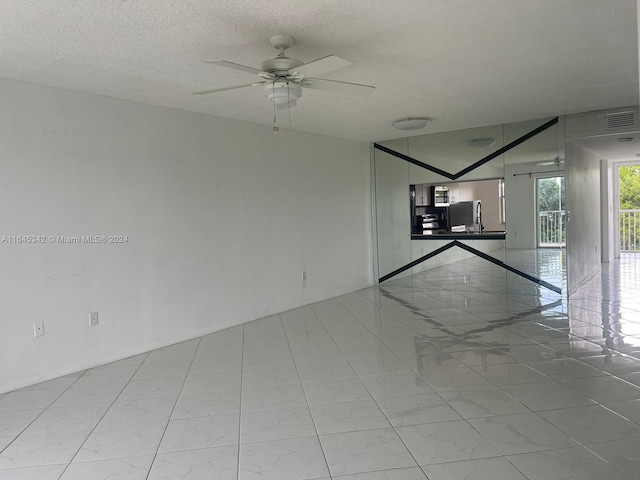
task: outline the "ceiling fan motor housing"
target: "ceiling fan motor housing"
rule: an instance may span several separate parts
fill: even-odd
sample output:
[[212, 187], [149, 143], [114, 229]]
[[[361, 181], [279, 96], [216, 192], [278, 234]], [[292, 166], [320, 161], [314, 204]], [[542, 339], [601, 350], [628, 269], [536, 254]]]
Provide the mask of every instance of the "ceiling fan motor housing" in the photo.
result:
[[281, 77], [285, 77], [289, 75], [289, 70], [296, 67], [303, 65], [303, 62], [298, 60], [285, 57], [278, 57], [271, 59], [267, 60], [261, 63], [261, 70], [272, 74]]
[[270, 44], [275, 48], [281, 50], [290, 48], [294, 43], [294, 38], [290, 36], [281, 34], [279, 35], [275, 35], [270, 38]]

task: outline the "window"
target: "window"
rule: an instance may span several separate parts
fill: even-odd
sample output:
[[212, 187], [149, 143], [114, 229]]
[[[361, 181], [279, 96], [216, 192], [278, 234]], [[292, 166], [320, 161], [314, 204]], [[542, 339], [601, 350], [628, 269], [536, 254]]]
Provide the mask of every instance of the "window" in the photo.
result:
[[564, 247], [566, 240], [566, 228], [564, 204], [565, 200], [565, 179], [563, 175], [558, 177], [540, 178], [536, 179], [538, 247]]

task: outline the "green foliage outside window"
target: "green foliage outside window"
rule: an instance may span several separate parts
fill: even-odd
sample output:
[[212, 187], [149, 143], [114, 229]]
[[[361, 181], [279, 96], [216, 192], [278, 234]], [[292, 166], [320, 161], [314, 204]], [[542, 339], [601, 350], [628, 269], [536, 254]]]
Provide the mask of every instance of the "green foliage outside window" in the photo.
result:
[[626, 251], [640, 251], [640, 212], [635, 212], [632, 210], [640, 210], [640, 165], [632, 165], [619, 167], [620, 203], [620, 230], [621, 250]]
[[631, 166], [620, 166], [620, 210], [640, 209], [640, 165], [635, 165]]
[[565, 181], [564, 177], [555, 177], [551, 178], [541, 178], [537, 180], [538, 197], [539, 227], [539, 245], [564, 245], [566, 241], [566, 233], [564, 205], [565, 191]]

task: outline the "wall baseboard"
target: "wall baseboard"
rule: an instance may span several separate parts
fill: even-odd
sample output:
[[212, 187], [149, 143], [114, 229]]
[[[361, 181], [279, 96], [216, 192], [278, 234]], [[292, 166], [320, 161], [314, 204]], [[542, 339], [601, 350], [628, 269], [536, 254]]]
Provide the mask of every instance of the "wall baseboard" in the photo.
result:
[[[220, 328], [208, 328], [190, 332], [174, 337], [171, 342], [153, 342], [137, 346], [133, 348], [83, 360], [42, 374], [0, 384], [0, 394], [27, 387], [61, 377], [129, 358], [138, 355], [144, 354], [157, 349], [166, 347], [240, 326], [269, 316], [278, 315], [310, 305], [311, 304], [302, 304], [286, 310], [236, 324], [224, 326]], [[361, 290], [376, 285], [372, 282], [357, 289], [340, 294], [336, 296], [318, 300], [312, 303], [316, 303], [333, 299], [346, 295], [352, 294]]]

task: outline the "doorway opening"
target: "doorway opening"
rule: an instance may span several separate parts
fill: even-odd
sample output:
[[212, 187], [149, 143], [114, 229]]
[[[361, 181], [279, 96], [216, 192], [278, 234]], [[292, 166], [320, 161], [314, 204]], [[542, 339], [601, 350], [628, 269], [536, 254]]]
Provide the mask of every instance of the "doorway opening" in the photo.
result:
[[537, 240], [537, 248], [554, 248], [565, 247], [566, 243], [565, 187], [565, 177], [563, 176], [536, 178]]
[[640, 165], [619, 165], [618, 170], [619, 208], [619, 242], [620, 252], [640, 252]]

